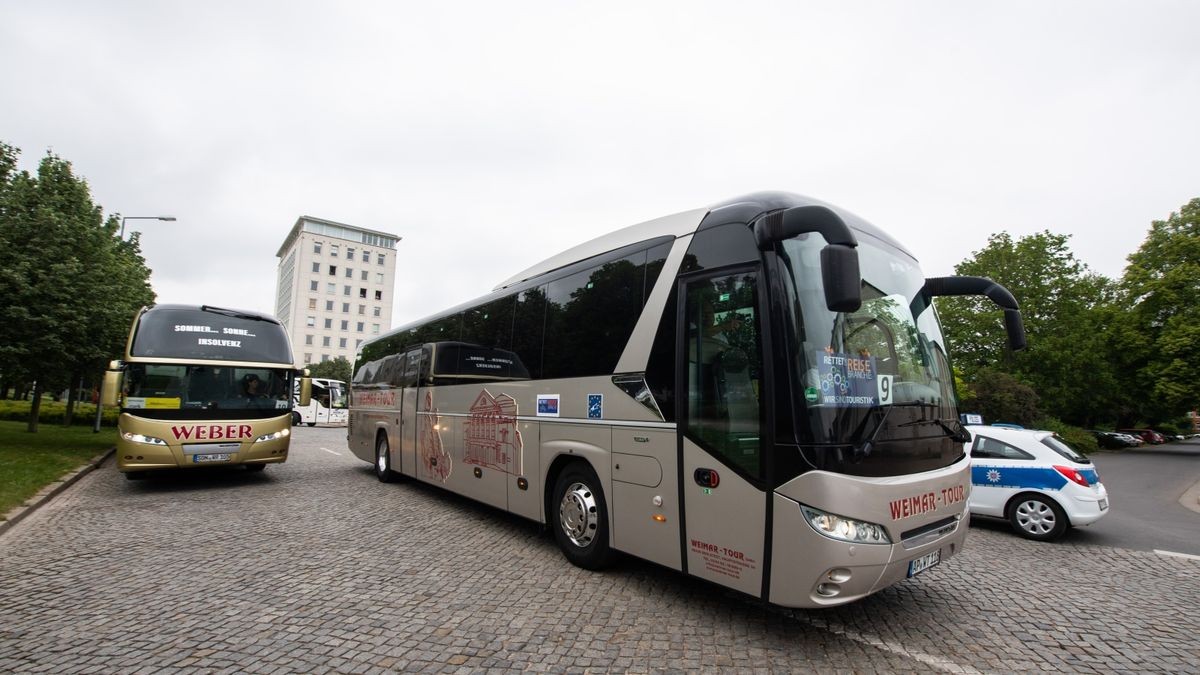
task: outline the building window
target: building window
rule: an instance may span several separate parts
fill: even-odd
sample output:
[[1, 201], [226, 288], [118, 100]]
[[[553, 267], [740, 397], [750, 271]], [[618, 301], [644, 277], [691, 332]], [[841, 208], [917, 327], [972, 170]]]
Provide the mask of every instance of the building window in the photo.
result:
[[331, 257], [338, 257], [339, 253], [339, 245], [333, 243], [330, 248], [331, 252]]
[[313, 343], [313, 335], [309, 334], [305, 334], [305, 344], [308, 345], [312, 345]]
[[342, 294], [347, 295], [347, 296], [351, 294], [351, 286], [349, 285], [345, 285], [344, 288], [344, 293]]
[[365, 314], [366, 305], [360, 305], [362, 304], [358, 305], [358, 314], [362, 315]]
[[364, 330], [364, 322], [357, 322], [357, 332], [363, 332]]
[[329, 275], [334, 276], [336, 276], [337, 270], [337, 266], [335, 265], [329, 265]]
[[376, 283], [380, 283], [380, 284], [384, 283], [384, 274], [382, 273], [376, 273]]
[[363, 341], [362, 339], [357, 339], [356, 342], [356, 349], [361, 346], [361, 345]]
[[313, 249], [314, 254], [321, 254], [322, 250], [322, 242], [314, 242]]
[[369, 250], [363, 250], [362, 253], [362, 262], [367, 263], [369, 263], [370, 258], [370, 254]]
[[347, 338], [340, 338], [339, 341], [339, 347], [342, 348], [346, 348], [347, 346]]
[[320, 270], [321, 264], [318, 262], [313, 262], [312, 265], [312, 271], [317, 274]]
[[378, 301], [378, 300], [382, 300], [382, 291], [377, 289], [374, 293], [374, 299]]
[[355, 256], [355, 247], [347, 247], [346, 252], [346, 259], [353, 261]]
[[377, 264], [380, 265], [384, 265], [385, 261], [385, 254], [381, 253], [377, 255]]
[[365, 288], [360, 288], [359, 291], [359, 297], [362, 298], [366, 298], [367, 296], [367, 289]]
[[312, 353], [305, 353], [304, 356], [304, 363], [311, 363], [312, 357]]
[[315, 310], [317, 305], [317, 299], [315, 298], [310, 298], [308, 302], [308, 308], [311, 309]]
[[363, 281], [367, 281], [368, 279], [368, 272], [364, 269], [361, 273], [361, 280]]
[[330, 355], [328, 354], [322, 354], [321, 361], [324, 362], [328, 362], [330, 359]]
[[310, 315], [306, 317], [306, 325], [310, 327], [315, 326], [316, 318], [315, 316]]
[[310, 281], [310, 291], [314, 291], [315, 292], [319, 290], [319, 282], [315, 280], [311, 280], [313, 281]]
[[349, 313], [350, 309], [350, 303], [343, 303], [342, 306], [342, 312], [345, 313]]
[[353, 271], [352, 269], [347, 267], [345, 270], [345, 277], [348, 278], [353, 278]]
[[376, 317], [380, 317], [381, 315], [381, 308], [377, 306], [373, 308], [373, 316]]
[[372, 333], [375, 334], [379, 334], [380, 330], [380, 324], [375, 323], [377, 324], [372, 324]]
[[348, 320], [342, 320], [340, 324], [340, 329], [344, 331], [349, 329], [348, 328], [348, 324], [349, 324]]
[[330, 294], [334, 294], [336, 291], [336, 284], [332, 282], [328, 283], [327, 284], [327, 293]]
[[324, 328], [327, 329], [331, 329], [332, 327], [332, 320], [331, 318], [328, 318], [324, 319]]
[[330, 300], [327, 300], [325, 306], [325, 310], [328, 311], [332, 311], [334, 306], [334, 301]]
[[331, 337], [325, 335], [322, 339], [322, 345], [328, 348], [331, 344]]

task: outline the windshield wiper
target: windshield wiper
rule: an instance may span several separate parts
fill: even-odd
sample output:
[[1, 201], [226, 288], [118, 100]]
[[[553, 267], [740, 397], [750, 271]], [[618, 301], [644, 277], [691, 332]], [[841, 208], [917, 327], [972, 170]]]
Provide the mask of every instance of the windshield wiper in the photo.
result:
[[920, 401], [908, 402], [895, 405], [918, 406], [922, 408], [922, 418], [898, 425], [902, 428], [916, 425], [933, 424], [942, 428], [946, 435], [956, 442], [966, 443], [971, 440], [970, 433], [964, 428], [958, 420], [953, 420], [958, 428], [951, 427], [946, 421], [938, 418], [925, 418], [923, 414], [926, 407], [933, 408], [938, 407], [937, 404]]
[[266, 321], [267, 319], [261, 316], [248, 314], [234, 310], [207, 305], [203, 305], [199, 308], [203, 311], [215, 313], [235, 318], [258, 321]]
[[[869, 456], [873, 450], [873, 445], [875, 440], [885, 424], [893, 406], [886, 406], [883, 411], [876, 425], [867, 439], [858, 444], [853, 447], [853, 461], [856, 462]], [[871, 412], [877, 412], [881, 406], [877, 406]]]

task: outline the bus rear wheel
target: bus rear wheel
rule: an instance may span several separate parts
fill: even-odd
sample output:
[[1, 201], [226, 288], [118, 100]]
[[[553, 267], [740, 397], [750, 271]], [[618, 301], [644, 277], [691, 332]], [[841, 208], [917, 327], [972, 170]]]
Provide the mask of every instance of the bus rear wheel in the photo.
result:
[[293, 427], [301, 424], [302, 420], [301, 415], [297, 412], [293, 411], [291, 415], [291, 423]]
[[607, 520], [607, 506], [598, 478], [590, 466], [579, 462], [569, 465], [559, 476], [554, 489], [551, 514], [552, 527], [556, 541], [564, 555], [572, 564], [590, 570], [602, 569], [610, 564], [615, 556], [609, 545], [609, 526]]
[[391, 468], [390, 447], [386, 435], [381, 433], [377, 438], [376, 449], [375, 473], [379, 481], [386, 483], [392, 482], [396, 479], [397, 475]]

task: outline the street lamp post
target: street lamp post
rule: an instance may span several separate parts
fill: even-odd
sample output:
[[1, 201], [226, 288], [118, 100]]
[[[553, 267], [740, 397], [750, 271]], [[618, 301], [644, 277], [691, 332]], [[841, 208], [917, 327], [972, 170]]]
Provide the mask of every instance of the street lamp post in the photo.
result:
[[[96, 412], [93, 429], [94, 434], [100, 431], [102, 416], [102, 409], [103, 377], [97, 387]], [[132, 219], [141, 219], [165, 221], [176, 221], [176, 217], [172, 216], [122, 216], [119, 238], [123, 241], [124, 237], [125, 221]]]

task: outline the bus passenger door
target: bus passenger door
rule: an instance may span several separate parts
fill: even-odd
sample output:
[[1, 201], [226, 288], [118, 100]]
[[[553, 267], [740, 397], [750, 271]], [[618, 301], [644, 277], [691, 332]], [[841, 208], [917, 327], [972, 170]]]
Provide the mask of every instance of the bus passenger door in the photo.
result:
[[401, 453], [399, 467], [402, 474], [409, 476], [417, 476], [417, 437], [418, 383], [420, 374], [421, 348], [415, 348], [405, 355], [405, 364], [400, 383], [402, 387], [395, 403], [397, 408], [395, 412]]
[[681, 348], [677, 350], [677, 391], [686, 392], [679, 407], [682, 459], [681, 481], [685, 515], [684, 552], [689, 573], [755, 596], [761, 595], [764, 566], [766, 498], [763, 482], [763, 370], [758, 275], [754, 270], [688, 279], [682, 288]]

